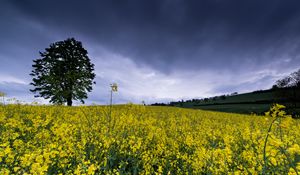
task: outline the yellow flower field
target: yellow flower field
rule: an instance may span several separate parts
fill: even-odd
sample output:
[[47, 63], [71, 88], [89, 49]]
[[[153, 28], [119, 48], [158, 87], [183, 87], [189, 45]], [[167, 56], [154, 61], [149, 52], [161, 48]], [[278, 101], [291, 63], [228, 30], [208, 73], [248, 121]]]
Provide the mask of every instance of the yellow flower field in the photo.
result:
[[113, 106], [111, 117], [108, 106], [88, 106], [74, 107], [52, 106], [37, 106], [9, 105], [0, 107], [0, 174], [133, 174], [300, 174], [300, 120], [295, 120], [281, 112], [270, 113], [266, 116], [244, 115], [167, 107], [149, 107], [134, 105], [127, 105]]

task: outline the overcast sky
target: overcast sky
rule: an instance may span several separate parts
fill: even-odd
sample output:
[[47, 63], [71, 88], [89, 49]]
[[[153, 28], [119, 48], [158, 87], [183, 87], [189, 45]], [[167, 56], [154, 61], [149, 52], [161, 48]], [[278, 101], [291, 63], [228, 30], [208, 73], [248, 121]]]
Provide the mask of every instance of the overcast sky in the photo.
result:
[[13, 97], [29, 102], [34, 100], [33, 94], [29, 91], [31, 79], [30, 74], [33, 60], [39, 58], [39, 51], [42, 51], [52, 43], [72, 37], [82, 42], [91, 60], [95, 64], [96, 84], [86, 103], [108, 104], [109, 100], [110, 83], [115, 82], [119, 84], [119, 92], [115, 94], [115, 103], [123, 103], [130, 102], [139, 103], [143, 100], [147, 103], [206, 97], [237, 92], [241, 93], [256, 90], [270, 88], [276, 80], [300, 68], [300, 0], [158, 0], [90, 0], [86, 1], [64, 0], [1, 0], [0, 13], [0, 91], [6, 92], [9, 98]]

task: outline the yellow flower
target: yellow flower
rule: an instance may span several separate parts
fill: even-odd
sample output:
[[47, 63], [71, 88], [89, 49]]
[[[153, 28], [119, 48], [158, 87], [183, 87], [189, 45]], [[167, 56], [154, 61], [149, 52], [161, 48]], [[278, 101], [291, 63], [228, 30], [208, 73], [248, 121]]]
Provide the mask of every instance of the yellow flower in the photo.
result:
[[19, 167], [14, 167], [13, 170], [14, 168], [14, 172], [18, 172], [18, 170], [22, 169]]
[[88, 175], [92, 175], [95, 174], [95, 170], [97, 170], [97, 169], [94, 164], [93, 164], [89, 166], [88, 171]]
[[[282, 111], [283, 106], [274, 105], [266, 117], [197, 110], [163, 107], [140, 106], [132, 104], [128, 105], [115, 105], [110, 119], [107, 118], [108, 106], [95, 106], [91, 107], [81, 106], [69, 108], [62, 106], [18, 106], [10, 105], [5, 107], [0, 106], [0, 174], [45, 174], [51, 169], [58, 170], [57, 174], [118, 174], [134, 172], [138, 174], [160, 174], [164, 173], [173, 174], [228, 174], [228, 172], [235, 174], [242, 174], [249, 173], [256, 174], [264, 170], [264, 157], [263, 152], [266, 133], [271, 121], [276, 120], [277, 124], [273, 124], [266, 145], [266, 153], [268, 166], [267, 170], [282, 171], [281, 166], [289, 161], [296, 162], [296, 155], [300, 155], [300, 122], [289, 117]], [[291, 174], [295, 174], [294, 168], [288, 167]], [[300, 163], [295, 166], [300, 172]], [[288, 158], [281, 151], [286, 151]], [[276, 117], [276, 119], [269, 118], [271, 116]], [[5, 167], [10, 167], [10, 171]]]
[[298, 154], [300, 155], [300, 146], [297, 144], [293, 144], [289, 149], [288, 147], [288, 151], [291, 155]]
[[74, 172], [75, 175], [80, 175], [81, 173], [81, 166], [79, 164]]
[[4, 154], [7, 155], [11, 153], [12, 152], [10, 147], [6, 147], [4, 151]]

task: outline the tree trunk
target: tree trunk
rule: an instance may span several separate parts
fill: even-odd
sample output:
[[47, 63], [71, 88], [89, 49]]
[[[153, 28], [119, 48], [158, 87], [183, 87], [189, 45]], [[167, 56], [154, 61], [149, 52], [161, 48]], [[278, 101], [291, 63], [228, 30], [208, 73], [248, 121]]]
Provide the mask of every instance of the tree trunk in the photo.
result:
[[66, 87], [68, 87], [67, 103], [68, 106], [72, 106], [72, 99], [73, 93], [72, 95], [73, 86], [72, 88], [72, 83], [71, 80], [68, 84], [70, 85]]
[[72, 97], [68, 97], [67, 100], [67, 104], [68, 106], [72, 106]]

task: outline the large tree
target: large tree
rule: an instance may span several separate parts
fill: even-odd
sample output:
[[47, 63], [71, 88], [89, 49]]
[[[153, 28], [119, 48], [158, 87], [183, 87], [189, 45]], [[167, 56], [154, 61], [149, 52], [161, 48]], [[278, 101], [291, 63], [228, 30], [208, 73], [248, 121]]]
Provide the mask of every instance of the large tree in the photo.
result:
[[92, 64], [87, 54], [89, 53], [84, 49], [81, 42], [77, 41], [73, 38], [70, 38], [63, 41], [59, 41], [51, 44], [49, 48], [46, 48], [44, 52], [40, 52], [41, 58], [32, 61], [35, 63], [32, 65], [33, 69], [30, 75], [33, 77], [31, 85], [35, 87], [29, 91], [36, 93], [36, 97], [43, 97], [46, 99], [50, 99], [50, 102], [57, 104], [67, 103], [68, 106], [72, 106], [72, 100], [80, 100], [83, 104], [85, 100], [82, 100], [87, 98], [87, 92], [91, 92], [95, 77], [94, 68], [94, 64]]

